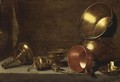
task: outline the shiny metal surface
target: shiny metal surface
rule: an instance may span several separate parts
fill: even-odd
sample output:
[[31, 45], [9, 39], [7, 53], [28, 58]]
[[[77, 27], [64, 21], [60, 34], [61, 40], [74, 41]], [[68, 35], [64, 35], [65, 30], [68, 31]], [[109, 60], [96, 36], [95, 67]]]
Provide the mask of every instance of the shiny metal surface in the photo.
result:
[[80, 45], [76, 45], [74, 46], [69, 50], [68, 55], [68, 64], [71, 69], [76, 72], [83, 72], [87, 67], [87, 69], [91, 69], [93, 62], [92, 54], [87, 52], [85, 49], [83, 49], [85, 48]]
[[33, 65], [32, 63], [31, 67], [29, 67], [27, 71], [29, 71], [34, 68], [38, 70], [43, 70], [50, 69], [50, 67], [53, 71], [57, 72], [60, 71], [60, 63], [57, 62], [52, 59], [49, 59], [49, 57], [43, 56], [37, 56], [39, 57], [34, 57], [33, 61]]
[[[21, 54], [22, 52], [23, 57], [19, 59], [21, 62], [22, 63], [30, 63], [30, 65], [33, 61], [33, 53], [30, 47], [27, 43], [24, 42], [19, 44], [18, 49], [20, 52]], [[17, 52], [14, 54], [18, 56], [17, 53], [19, 52]]]
[[37, 69], [38, 70], [44, 70], [50, 68], [50, 64], [48, 58], [46, 57], [35, 57], [35, 58], [34, 62]]
[[85, 49], [89, 50], [92, 54], [93, 52], [94, 59], [95, 61], [99, 61], [102, 62], [111, 60], [115, 58], [116, 57], [114, 53], [114, 49], [116, 48], [112, 45], [112, 43], [107, 42], [102, 39], [96, 39], [94, 40], [85, 40], [83, 43], [83, 47], [84, 45]]
[[103, 73], [106, 74], [112, 75], [119, 74], [120, 70], [120, 66], [116, 64], [116, 60], [114, 61], [110, 61], [107, 65], [99, 67], [99, 69], [98, 70]]
[[[17, 50], [15, 50], [15, 56], [11, 58], [11, 59], [7, 61], [2, 64], [2, 67], [6, 69], [6, 68], [15, 67], [14, 64], [15, 62], [19, 62], [18, 63], [17, 67], [19, 65], [28, 64], [32, 64], [33, 60], [33, 54], [31, 49], [27, 43], [23, 42], [19, 44]], [[13, 65], [12, 66], [12, 64], [13, 64]]]
[[83, 14], [81, 18], [79, 18], [80, 26], [81, 24], [80, 28], [82, 33], [84, 37], [84, 38], [89, 39], [94, 39], [100, 37], [106, 30], [110, 25], [112, 23], [112, 19], [113, 15], [111, 7], [107, 4], [105, 3], [100, 2], [98, 3], [93, 4], [86, 9]]

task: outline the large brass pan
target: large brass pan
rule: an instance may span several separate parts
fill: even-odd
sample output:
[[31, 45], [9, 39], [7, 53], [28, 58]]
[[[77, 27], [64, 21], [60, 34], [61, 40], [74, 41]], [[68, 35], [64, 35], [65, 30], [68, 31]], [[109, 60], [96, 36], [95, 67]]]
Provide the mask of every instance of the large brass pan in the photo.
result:
[[100, 37], [106, 30], [111, 24], [112, 23], [112, 19], [113, 15], [111, 7], [107, 4], [106, 3], [98, 2], [100, 3], [96, 3], [88, 7], [84, 12], [81, 18], [79, 18], [80, 25], [81, 23], [80, 29], [84, 37], [84, 38], [89, 39], [94, 39]]

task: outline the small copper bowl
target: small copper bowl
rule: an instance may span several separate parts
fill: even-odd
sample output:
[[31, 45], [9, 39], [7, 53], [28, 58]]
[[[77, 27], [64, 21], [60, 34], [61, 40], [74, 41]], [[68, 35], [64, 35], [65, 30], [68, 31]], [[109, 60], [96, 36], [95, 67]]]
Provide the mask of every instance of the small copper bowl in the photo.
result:
[[80, 45], [76, 45], [72, 47], [69, 51], [67, 56], [68, 58], [68, 64], [71, 69], [76, 72], [83, 72], [85, 68], [86, 69], [91, 69], [92, 67], [93, 61], [93, 57], [91, 53], [86, 51], [84, 47]]

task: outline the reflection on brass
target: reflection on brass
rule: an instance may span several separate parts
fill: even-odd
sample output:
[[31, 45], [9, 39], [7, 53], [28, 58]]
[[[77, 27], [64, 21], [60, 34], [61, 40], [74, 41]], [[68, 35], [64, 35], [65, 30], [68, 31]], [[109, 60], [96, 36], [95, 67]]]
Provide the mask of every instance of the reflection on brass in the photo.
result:
[[48, 58], [50, 57], [44, 56], [37, 56], [39, 57], [35, 57], [34, 56], [33, 63], [30, 68], [29, 67], [27, 71], [29, 71], [33, 68], [36, 68], [38, 70], [44, 70], [52, 68], [53, 71], [57, 72], [60, 68], [59, 62], [57, 60], [57, 62], [52, 59]]
[[16, 62], [20, 63], [19, 64], [19, 65], [26, 64], [31, 64], [33, 61], [33, 55], [32, 51], [29, 46], [28, 44], [23, 42], [24, 43], [20, 43], [17, 50], [15, 52], [15, 57], [14, 57], [10, 60], [7, 61], [2, 64], [2, 67], [5, 68], [9, 68], [11, 65], [12, 64]]
[[37, 56], [39, 57], [34, 57], [33, 62], [33, 63], [30, 68], [29, 67], [27, 71], [29, 71], [33, 68], [36, 68], [38, 70], [42, 70], [49, 69], [51, 65], [51, 59], [50, 61], [47, 57], [43, 56]]
[[108, 72], [110, 72], [114, 71], [118, 69], [118, 67], [114, 65], [114, 61], [110, 61], [110, 63], [108, 65]]
[[108, 61], [115, 58], [115, 55], [113, 55], [114, 51], [113, 52], [114, 48], [114, 44], [113, 46], [112, 43], [108, 43], [107, 41], [107, 43], [102, 39], [98, 38], [100, 39], [90, 40], [86, 40], [83, 42], [83, 46], [88, 50], [93, 53], [94, 57], [95, 62], [96, 61], [100, 61], [105, 62], [103, 61]]
[[58, 72], [60, 69], [60, 62], [63, 58], [64, 60], [65, 54], [67, 51], [66, 49], [53, 49], [55, 50], [50, 50], [47, 52], [48, 56], [42, 56], [34, 57], [33, 62], [33, 63], [29, 69], [28, 67], [28, 71], [29, 71], [33, 68], [36, 68], [38, 70], [43, 70], [50, 69], [50, 67], [53, 71]]
[[53, 71], [57, 72], [62, 71], [60, 69], [60, 65], [56, 63], [53, 63], [51, 67]]
[[93, 61], [93, 57], [91, 53], [86, 51], [84, 47], [80, 45], [76, 45], [74, 46], [69, 50], [68, 55], [68, 64], [71, 69], [76, 72], [82, 72], [86, 69], [92, 69]]
[[110, 61], [110, 63], [109, 63], [105, 66], [100, 67], [98, 70], [103, 73], [108, 74], [118, 74], [120, 71], [120, 67], [117, 65], [115, 65], [115, 61]]
[[80, 26], [81, 24], [80, 28], [82, 33], [84, 37], [84, 38], [89, 39], [93, 39], [97, 38], [103, 34], [110, 25], [112, 23], [112, 19], [113, 15], [111, 7], [107, 4], [106, 3], [98, 2], [100, 3], [96, 3], [88, 7], [84, 12], [81, 18], [79, 18]]

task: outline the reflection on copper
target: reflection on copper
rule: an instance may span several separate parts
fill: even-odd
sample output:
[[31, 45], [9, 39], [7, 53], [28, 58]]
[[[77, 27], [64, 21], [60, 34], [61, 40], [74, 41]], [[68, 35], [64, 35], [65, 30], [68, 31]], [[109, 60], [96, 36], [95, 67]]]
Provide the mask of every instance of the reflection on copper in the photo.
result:
[[93, 62], [92, 54], [87, 52], [85, 49], [83, 49], [85, 48], [80, 45], [76, 45], [74, 46], [69, 50], [68, 55], [68, 64], [71, 69], [76, 72], [81, 72], [85, 70], [86, 69], [91, 69]]
[[86, 64], [82, 62], [80, 62], [80, 66], [84, 69], [86, 66]]

